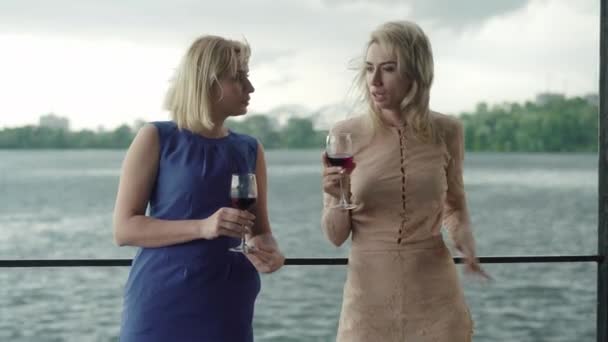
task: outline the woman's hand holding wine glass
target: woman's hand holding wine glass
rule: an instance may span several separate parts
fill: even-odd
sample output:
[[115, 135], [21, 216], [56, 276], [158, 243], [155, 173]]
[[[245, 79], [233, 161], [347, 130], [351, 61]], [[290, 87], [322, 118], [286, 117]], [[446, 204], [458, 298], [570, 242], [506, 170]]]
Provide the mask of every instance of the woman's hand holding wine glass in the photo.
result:
[[251, 232], [249, 227], [253, 227], [255, 216], [249, 212], [232, 208], [223, 207], [219, 209], [212, 215], [203, 221], [199, 229], [199, 234], [201, 238], [209, 240], [214, 239], [220, 236], [226, 236], [239, 238], [244, 234], [250, 234]]

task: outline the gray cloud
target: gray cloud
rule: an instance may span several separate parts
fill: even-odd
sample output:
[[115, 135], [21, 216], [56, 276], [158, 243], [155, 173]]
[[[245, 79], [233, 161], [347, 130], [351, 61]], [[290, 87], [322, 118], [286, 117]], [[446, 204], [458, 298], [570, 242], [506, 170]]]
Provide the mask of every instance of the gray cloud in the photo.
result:
[[418, 14], [426, 18], [431, 18], [435, 17], [437, 21], [443, 21], [449, 25], [454, 25], [458, 27], [465, 26], [474, 25], [496, 16], [503, 15], [517, 10], [525, 6], [529, 0], [495, 0], [491, 1], [483, 0], [451, 1], [434, 1], [418, 0], [413, 2], [413, 8], [414, 14]]
[[294, 47], [298, 49], [308, 46], [323, 48], [339, 46], [346, 35], [351, 34], [358, 24], [350, 14], [344, 14], [340, 10], [328, 11], [310, 1], [298, 1], [294, 2], [267, 0], [196, 1], [192, 0], [106, 0], [102, 1], [86, 0], [2, 0], [0, 4], [0, 34], [60, 35], [84, 40], [117, 39], [133, 42], [137, 44], [146, 43], [183, 48], [200, 34], [216, 34], [238, 39], [243, 37], [251, 41], [254, 52], [252, 64], [272, 62], [280, 58], [291, 57], [295, 54]]
[[271, 80], [264, 83], [263, 86], [272, 87], [281, 87], [286, 86], [291, 83], [295, 81], [294, 77], [287, 75], [285, 75], [280, 78]]
[[[295, 26], [300, 31], [307, 26], [311, 32], [318, 31], [321, 27], [328, 36], [349, 33], [348, 28], [367, 21], [366, 9], [383, 11], [396, 19], [405, 18], [435, 22], [439, 26], [458, 28], [479, 23], [492, 17], [520, 9], [529, 0], [410, 0], [405, 2], [401, 0], [322, 0], [326, 7], [315, 5], [315, 1], [230, 0], [232, 1], [158, 0], [106, 0], [102, 1], [88, 0], [3, 0], [0, 4], [0, 32], [9, 33], [33, 32], [38, 33], [64, 33], [86, 37], [99, 36], [114, 36], [135, 40], [155, 40], [172, 41], [192, 38], [196, 34], [209, 33], [244, 35], [254, 31], [276, 36], [290, 36]], [[361, 8], [357, 11], [341, 11], [346, 7], [352, 7], [354, 3]], [[325, 36], [314, 36], [319, 40], [323, 40]]]
[[216, 12], [212, 1], [209, 5], [202, 6], [199, 2], [185, 0], [169, 1], [150, 0], [146, 1], [139, 0], [125, 1], [114, 0], [100, 1], [56, 0], [52, 1], [34, 0], [11, 1], [0, 4], [0, 29], [4, 32], [68, 33], [74, 35], [83, 35], [122, 36], [126, 38], [166, 38], [182, 32], [201, 30], [208, 30], [216, 25], [213, 15], [204, 15], [205, 11]]
[[[550, 1], [542, 0], [320, 0], [277, 1], [273, 0], [103, 0], [0, 0], [0, 34], [20, 33], [34, 36], [39, 40], [49, 36], [67, 36], [87, 41], [122, 40], [143, 46], [148, 44], [176, 50], [184, 49], [198, 35], [208, 33], [237, 38], [245, 37], [252, 44], [252, 78], [260, 69], [284, 76], [260, 81], [259, 88], [271, 88], [272, 92], [258, 91], [255, 96], [263, 99], [260, 103], [280, 103], [285, 100], [304, 103], [325, 103], [339, 99], [339, 93], [350, 85], [351, 74], [346, 72], [348, 61], [360, 55], [370, 31], [385, 20], [408, 19], [420, 22], [431, 38], [437, 62], [437, 97], [450, 108], [460, 108], [479, 99], [504, 98], [533, 93], [548, 75], [559, 74], [552, 79], [581, 80], [576, 87], [584, 90], [588, 88], [584, 81], [597, 73], [597, 16], [599, 12], [599, 2], [590, 1], [578, 2], [567, 0]], [[503, 89], [509, 78], [514, 79], [512, 89]], [[476, 77], [478, 71], [485, 74], [490, 81], [483, 77]], [[468, 91], [453, 92], [468, 86]], [[504, 16], [507, 20], [489, 20]], [[557, 35], [556, 28], [563, 28]]]
[[[397, 10], [395, 20], [400, 18], [414, 20], [427, 20], [434, 21], [438, 26], [459, 29], [479, 24], [493, 17], [503, 15], [521, 8], [527, 4], [530, 0], [459, 0], [455, 1], [451, 0], [410, 0], [406, 1], [400, 0], [323, 0], [324, 4], [329, 7], [342, 6], [351, 6], [354, 4], [378, 7], [395, 7]], [[399, 10], [403, 8], [408, 8], [407, 18], [404, 17], [406, 13], [400, 14]]]
[[291, 58], [296, 55], [296, 51], [289, 49], [273, 48], [275, 49], [266, 49], [258, 51], [254, 46], [250, 63], [251, 67], [255, 67], [260, 66], [266, 64], [272, 64], [277, 62], [283, 59], [287, 59]]
[[[298, 4], [275, 3], [271, 0], [259, 0], [255, 1], [239, 0], [224, 1], [164, 0], [106, 0], [102, 1], [86, 0], [9, 0], [0, 2], [0, 34], [30, 34], [44, 37], [56, 35], [91, 41], [108, 39], [129, 41], [138, 44], [147, 44], [176, 47], [183, 50], [193, 39], [202, 34], [215, 34], [238, 39], [248, 39], [252, 45], [253, 53], [251, 62], [252, 66], [274, 63], [278, 60], [293, 57], [297, 52], [290, 46], [285, 46], [285, 42], [292, 38], [301, 41], [303, 23], [313, 17], [314, 9]], [[273, 6], [272, 12], [278, 13], [271, 13], [268, 6]]]

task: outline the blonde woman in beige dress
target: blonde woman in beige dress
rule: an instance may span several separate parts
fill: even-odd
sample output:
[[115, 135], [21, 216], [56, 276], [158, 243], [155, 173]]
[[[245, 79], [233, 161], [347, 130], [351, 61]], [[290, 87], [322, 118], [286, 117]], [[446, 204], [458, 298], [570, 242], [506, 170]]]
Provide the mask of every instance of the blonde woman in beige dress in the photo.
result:
[[[433, 58], [429, 40], [417, 24], [409, 22], [388, 22], [371, 34], [358, 80], [364, 98], [369, 105], [369, 114], [356, 117], [337, 123], [331, 130], [331, 134], [352, 133], [355, 168], [330, 167], [324, 154], [324, 206], [322, 224], [325, 235], [335, 245], [340, 247], [352, 233], [352, 243], [337, 338], [338, 342], [463, 342], [472, 340], [473, 324], [453, 260], [442, 238], [441, 227], [445, 226], [456, 248], [465, 258], [467, 271], [488, 277], [477, 262], [465, 196], [462, 171], [464, 149], [462, 124], [455, 118], [431, 111], [429, 107], [429, 95], [433, 77]], [[339, 202], [341, 177], [355, 208], [351, 210], [331, 208]]]

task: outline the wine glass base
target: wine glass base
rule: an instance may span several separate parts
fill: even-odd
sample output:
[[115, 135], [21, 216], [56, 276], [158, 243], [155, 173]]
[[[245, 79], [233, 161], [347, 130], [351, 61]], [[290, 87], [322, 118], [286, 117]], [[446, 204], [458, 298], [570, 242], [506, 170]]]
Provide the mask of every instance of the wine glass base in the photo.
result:
[[242, 253], [246, 254], [251, 252], [255, 250], [255, 247], [246, 245], [244, 246], [243, 246], [240, 245], [235, 247], [229, 248], [229, 251], [233, 252]]
[[346, 203], [344, 204], [340, 204], [330, 207], [334, 209], [350, 210], [355, 209], [357, 206], [354, 204], [350, 203]]

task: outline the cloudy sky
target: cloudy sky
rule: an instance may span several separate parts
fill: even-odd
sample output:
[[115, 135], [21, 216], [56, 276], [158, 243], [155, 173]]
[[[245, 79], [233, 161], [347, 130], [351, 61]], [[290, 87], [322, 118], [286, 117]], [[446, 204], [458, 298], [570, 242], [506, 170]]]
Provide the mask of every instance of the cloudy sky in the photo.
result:
[[431, 99], [433, 109], [451, 114], [473, 109], [481, 101], [492, 103], [530, 100], [539, 92], [559, 92], [574, 96], [597, 92], [599, 44], [599, 1], [543, 0], [375, 0], [232, 0], [216, 1], [194, 0], [1, 0], [0, 9], [0, 128], [36, 123], [40, 115], [50, 112], [69, 118], [73, 129], [105, 127], [112, 128], [124, 123], [131, 124], [137, 119], [161, 120], [167, 117], [161, 106], [167, 83], [182, 54], [195, 38], [203, 34], [215, 34], [238, 39], [244, 36], [252, 46], [251, 77], [256, 89], [251, 101], [250, 112], [267, 112], [282, 105], [300, 105], [313, 110], [348, 100], [348, 92], [354, 73], [349, 68], [349, 61], [360, 56], [370, 31], [384, 21], [399, 19], [414, 20], [420, 24], [430, 37], [435, 54], [436, 76]]

